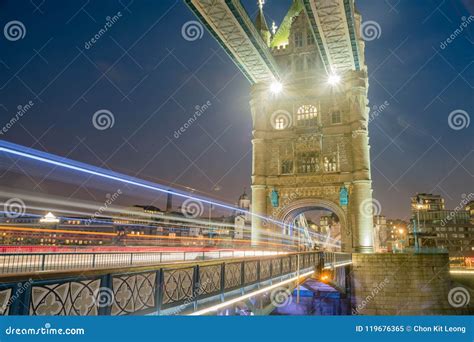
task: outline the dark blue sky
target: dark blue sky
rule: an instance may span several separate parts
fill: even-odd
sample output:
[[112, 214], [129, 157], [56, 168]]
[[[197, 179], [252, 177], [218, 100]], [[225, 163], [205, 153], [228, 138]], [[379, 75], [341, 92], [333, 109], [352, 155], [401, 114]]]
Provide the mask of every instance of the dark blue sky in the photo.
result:
[[[0, 138], [161, 183], [193, 187], [213, 197], [234, 203], [244, 186], [249, 187], [251, 168], [251, 122], [249, 108], [249, 84], [206, 31], [201, 39], [189, 42], [181, 34], [182, 25], [195, 18], [181, 0], [59, 1], [0, 0], [0, 24], [2, 28], [14, 19], [23, 23], [27, 35], [22, 39], [11, 41], [0, 35], [0, 126], [4, 125], [14, 116], [18, 106], [33, 101], [35, 105]], [[375, 198], [381, 202], [384, 215], [405, 218], [409, 212], [409, 196], [416, 192], [433, 192], [443, 194], [452, 208], [459, 204], [462, 194], [473, 193], [474, 155], [473, 123], [460, 130], [451, 129], [448, 119], [451, 112], [462, 109], [469, 120], [474, 117], [474, 22], [468, 18], [474, 12], [473, 1], [387, 0], [358, 0], [357, 6], [365, 21], [374, 21], [380, 26], [380, 38], [366, 42], [366, 55], [370, 79], [370, 107], [389, 104], [370, 124], [371, 146]], [[279, 24], [291, 0], [268, 0], [266, 5], [267, 19]], [[102, 109], [110, 110], [115, 120], [113, 127], [102, 131], [92, 125], [93, 114]], [[193, 125], [176, 139], [175, 133], [193, 114], [196, 108], [210, 101], [210, 105]], [[105, 25], [107, 16], [113, 17], [120, 11], [121, 15], [107, 32], [87, 50], [84, 45]], [[443, 49], [439, 46], [461, 26], [464, 17], [470, 24]], [[244, 4], [251, 14], [256, 11], [256, 0], [244, 0]], [[30, 180], [24, 180], [26, 189]], [[4, 178], [2, 184], [11, 182]]]

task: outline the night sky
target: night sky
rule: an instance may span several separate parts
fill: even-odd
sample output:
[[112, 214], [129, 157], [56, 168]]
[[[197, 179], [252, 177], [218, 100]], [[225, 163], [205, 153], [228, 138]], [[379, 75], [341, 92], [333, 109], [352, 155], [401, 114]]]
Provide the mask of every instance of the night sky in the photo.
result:
[[[14, 117], [18, 106], [33, 102], [33, 107], [14, 125], [0, 135], [2, 139], [163, 184], [174, 184], [176, 188], [191, 187], [201, 193], [233, 204], [245, 187], [249, 188], [251, 169], [251, 120], [249, 106], [249, 83], [207, 31], [196, 41], [185, 41], [181, 32], [184, 24], [195, 18], [182, 1], [149, 0], [121, 1], [0, 0], [0, 23], [2, 30], [11, 21], [21, 21], [26, 33], [22, 40], [7, 40], [5, 34], [0, 36], [0, 128]], [[474, 119], [474, 17], [474, 1], [386, 0], [358, 0], [356, 4], [364, 20], [378, 23], [380, 37], [365, 43], [370, 82], [370, 107], [386, 106], [372, 121], [370, 127], [374, 197], [382, 204], [382, 213], [390, 217], [406, 218], [409, 214], [409, 197], [416, 192], [435, 192], [446, 197], [448, 208], [460, 204], [462, 194], [474, 193], [474, 122], [450, 126], [448, 116], [455, 111], [468, 120]], [[267, 21], [279, 24], [292, 0], [266, 0]], [[98, 110], [108, 110], [114, 117], [114, 126], [104, 130], [95, 129], [91, 119]], [[27, 178], [18, 176], [16, 182], [3, 173], [0, 184], [28, 188], [35, 185]], [[193, 116], [197, 107], [207, 104], [207, 108], [187, 130], [179, 135], [175, 133]], [[89, 42], [105, 24], [108, 17], [117, 16], [114, 24], [94, 44]], [[253, 18], [257, 8], [255, 0], [244, 0], [244, 4]], [[463, 17], [469, 24], [449, 43], [445, 42], [463, 23]]]

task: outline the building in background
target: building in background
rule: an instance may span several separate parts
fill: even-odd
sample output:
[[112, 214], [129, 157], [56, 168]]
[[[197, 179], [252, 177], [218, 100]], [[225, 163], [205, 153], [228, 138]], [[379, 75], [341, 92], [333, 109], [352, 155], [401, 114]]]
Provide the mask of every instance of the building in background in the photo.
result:
[[251, 222], [252, 220], [250, 212], [251, 208], [251, 202], [248, 195], [247, 196], [246, 191], [244, 188], [244, 193], [239, 197], [237, 205], [240, 210], [236, 212], [234, 220], [234, 239], [244, 239], [246, 236], [245, 232], [248, 231], [251, 226]]
[[399, 219], [388, 219], [382, 215], [376, 215], [374, 218], [374, 244], [376, 252], [402, 252], [407, 245], [408, 224], [406, 221]]
[[466, 210], [465, 206], [461, 205], [453, 209], [446, 209], [444, 198], [438, 195], [426, 194], [418, 194], [413, 196], [411, 201], [412, 205], [412, 221], [410, 225], [409, 232], [410, 245], [414, 246], [418, 245], [419, 248], [435, 248], [439, 250], [446, 250], [453, 256], [468, 256], [474, 253], [474, 225], [472, 221], [470, 207]]

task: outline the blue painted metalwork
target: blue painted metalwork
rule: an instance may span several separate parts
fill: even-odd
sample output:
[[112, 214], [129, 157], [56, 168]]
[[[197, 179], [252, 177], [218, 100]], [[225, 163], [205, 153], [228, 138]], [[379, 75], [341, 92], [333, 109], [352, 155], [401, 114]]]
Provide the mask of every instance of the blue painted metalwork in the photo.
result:
[[348, 204], [348, 189], [344, 186], [340, 188], [340, 205], [343, 206], [347, 206]]
[[349, 33], [351, 42], [352, 52], [353, 53], [355, 69], [359, 72], [361, 70], [359, 50], [359, 46], [358, 44], [357, 37], [355, 29], [355, 23], [353, 7], [351, 4], [351, 0], [344, 0], [344, 6]]
[[[36, 273], [0, 277], [0, 314], [7, 315], [130, 315], [163, 314], [163, 310], [171, 310], [176, 314], [186, 313], [192, 308], [197, 309], [203, 299], [222, 302], [226, 294], [242, 288], [294, 275], [298, 269], [296, 253], [292, 255], [280, 255], [255, 259], [205, 261], [179, 265], [136, 267], [121, 269], [86, 271], [82, 273]], [[340, 253], [337, 257], [334, 253], [308, 252], [299, 254], [299, 267], [301, 271], [331, 265], [331, 261], [337, 262], [350, 261], [352, 255]]]
[[272, 206], [276, 208], [277, 207], [279, 206], [279, 195], [276, 189], [273, 189], [271, 195], [271, 200]]
[[309, 26], [312, 30], [315, 40], [317, 44], [321, 59], [323, 62], [326, 71], [328, 74], [331, 70], [331, 67], [328, 56], [328, 52], [326, 50], [317, 24], [315, 19], [315, 15], [312, 9], [311, 4], [311, 0], [303, 0], [306, 15], [311, 25]]

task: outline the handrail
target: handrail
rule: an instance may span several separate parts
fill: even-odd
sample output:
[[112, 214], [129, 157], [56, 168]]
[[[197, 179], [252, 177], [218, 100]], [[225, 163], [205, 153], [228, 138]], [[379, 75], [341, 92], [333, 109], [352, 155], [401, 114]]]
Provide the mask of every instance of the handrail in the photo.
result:
[[178, 264], [172, 263], [143, 266], [131, 266], [107, 269], [94, 269], [82, 272], [72, 270], [28, 273], [0, 276], [0, 293], [5, 299], [5, 305], [0, 308], [0, 314], [11, 315], [100, 315], [159, 314], [173, 312], [177, 314], [197, 307], [202, 299], [223, 300], [226, 294], [230, 294], [239, 289], [255, 288], [258, 284], [275, 280], [287, 279], [302, 271], [312, 270], [325, 266], [325, 257], [329, 260], [350, 260], [351, 254], [341, 253], [302, 252], [280, 255], [255, 257], [189, 261]]

